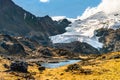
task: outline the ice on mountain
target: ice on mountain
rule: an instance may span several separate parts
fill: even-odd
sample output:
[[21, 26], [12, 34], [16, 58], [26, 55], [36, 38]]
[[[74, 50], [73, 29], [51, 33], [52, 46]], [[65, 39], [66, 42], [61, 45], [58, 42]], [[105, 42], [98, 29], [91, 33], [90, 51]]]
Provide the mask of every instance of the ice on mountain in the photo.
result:
[[71, 24], [66, 28], [66, 32], [63, 34], [58, 35], [54, 36], [51, 36], [50, 38], [53, 43], [69, 43], [75, 41], [85, 42], [91, 45], [96, 48], [102, 48], [103, 44], [98, 41], [98, 37], [95, 36], [95, 31], [101, 28], [106, 28], [110, 29], [108, 28], [116, 29], [120, 28], [120, 17], [118, 13], [110, 14], [109, 15], [104, 13], [105, 12], [99, 12], [83, 20], [77, 20]]

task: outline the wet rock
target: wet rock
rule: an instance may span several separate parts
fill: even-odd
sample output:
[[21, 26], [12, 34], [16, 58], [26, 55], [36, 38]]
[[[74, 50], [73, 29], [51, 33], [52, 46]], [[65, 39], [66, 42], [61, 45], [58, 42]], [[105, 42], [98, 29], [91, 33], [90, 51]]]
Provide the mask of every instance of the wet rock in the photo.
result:
[[20, 61], [16, 61], [12, 63], [11, 62], [10, 69], [11, 71], [15, 71], [27, 73], [28, 68], [28, 64], [26, 62]]

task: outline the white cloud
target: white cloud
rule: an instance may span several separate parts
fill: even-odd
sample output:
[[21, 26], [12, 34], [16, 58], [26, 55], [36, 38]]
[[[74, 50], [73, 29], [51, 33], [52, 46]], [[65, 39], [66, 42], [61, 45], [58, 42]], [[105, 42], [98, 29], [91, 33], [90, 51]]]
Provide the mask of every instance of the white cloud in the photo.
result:
[[40, 2], [47, 3], [45, 2], [49, 2], [49, 0], [40, 0]]
[[72, 18], [68, 18], [65, 16], [53, 16], [52, 19], [56, 21], [58, 21], [66, 18], [67, 19], [72, 22], [73, 22], [77, 19]]
[[78, 17], [81, 19], [84, 19], [98, 12], [102, 11], [106, 13], [106, 14], [110, 14], [115, 12], [119, 12], [120, 10], [120, 0], [102, 0], [102, 2], [96, 7], [91, 7], [93, 8], [89, 7], [88, 7], [82, 15], [83, 16]]

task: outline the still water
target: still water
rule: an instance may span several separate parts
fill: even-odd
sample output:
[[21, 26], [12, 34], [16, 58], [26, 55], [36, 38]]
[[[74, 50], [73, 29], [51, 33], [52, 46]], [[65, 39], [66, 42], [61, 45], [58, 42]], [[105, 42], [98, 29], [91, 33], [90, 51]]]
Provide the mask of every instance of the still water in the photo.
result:
[[76, 63], [80, 61], [81, 60], [69, 60], [65, 61], [56, 63], [42, 63], [41, 65], [47, 68], [56, 68], [67, 65]]

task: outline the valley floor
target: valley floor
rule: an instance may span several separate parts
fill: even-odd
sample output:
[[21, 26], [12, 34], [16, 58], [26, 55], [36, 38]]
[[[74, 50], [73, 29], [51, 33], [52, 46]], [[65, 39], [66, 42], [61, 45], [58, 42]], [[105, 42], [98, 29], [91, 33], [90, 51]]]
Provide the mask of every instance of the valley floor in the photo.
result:
[[91, 69], [93, 72], [92, 74], [85, 74], [74, 72], [65, 72], [65, 70], [67, 67], [67, 66], [55, 69], [49, 69], [45, 70], [41, 75], [40, 73], [40, 79], [37, 75], [36, 78], [39, 80], [39, 79], [44, 80], [120, 80], [120, 59], [116, 59], [118, 60], [110, 60], [97, 62], [100, 64], [96, 65], [93, 65], [83, 66], [83, 68]]
[[77, 72], [77, 70], [67, 71], [65, 70], [67, 69], [69, 65], [62, 67], [51, 69], [47, 69], [43, 71], [39, 71], [37, 65], [33, 63], [34, 64], [30, 65], [29, 66], [28, 72], [30, 73], [21, 73], [8, 71], [8, 69], [7, 69], [2, 65], [7, 64], [9, 65], [10, 63], [11, 62], [5, 59], [1, 58], [0, 59], [0, 80], [24, 80], [28, 79], [33, 80], [120, 80], [120, 53], [118, 52], [115, 53], [112, 53], [103, 55], [96, 58], [97, 59], [93, 59], [86, 61], [82, 61], [78, 63], [77, 64], [81, 65], [82, 69], [87, 70], [88, 70], [88, 74], [86, 71], [86, 73], [82, 73], [78, 70]]

